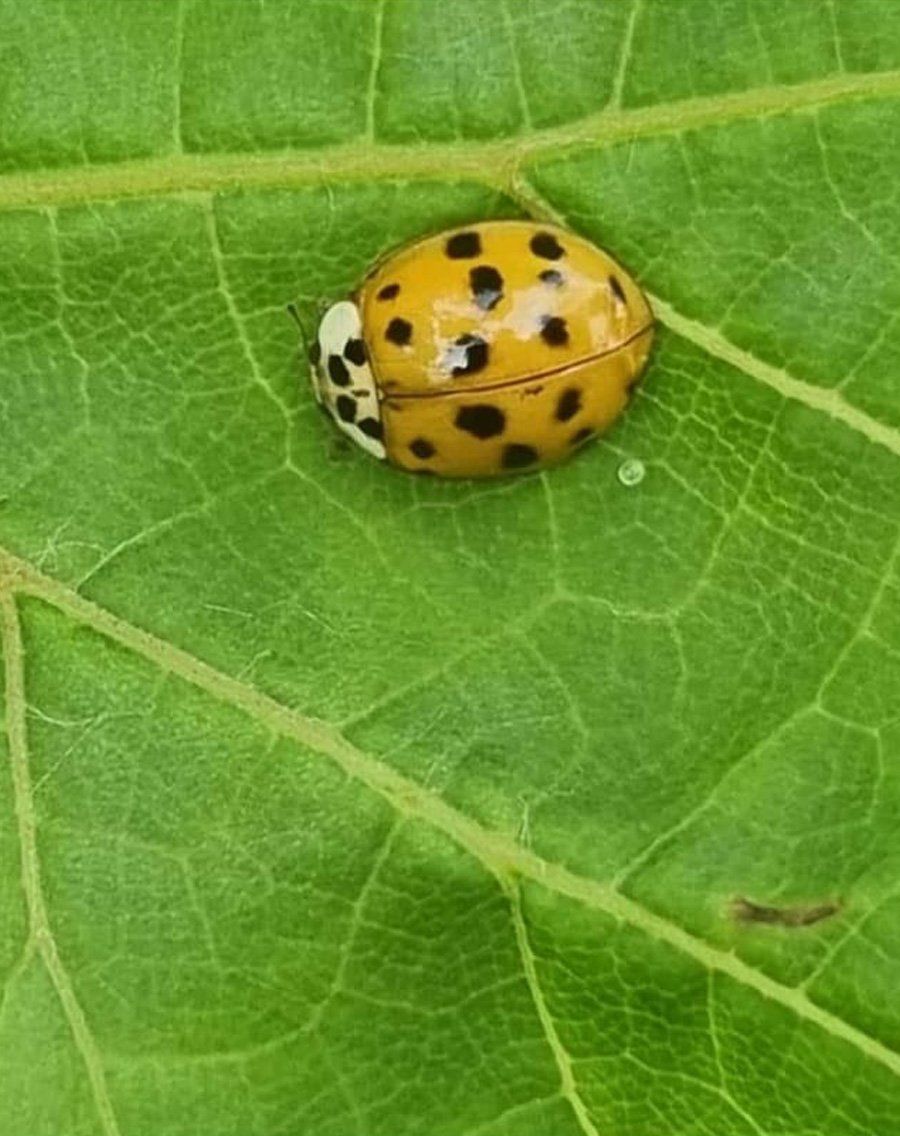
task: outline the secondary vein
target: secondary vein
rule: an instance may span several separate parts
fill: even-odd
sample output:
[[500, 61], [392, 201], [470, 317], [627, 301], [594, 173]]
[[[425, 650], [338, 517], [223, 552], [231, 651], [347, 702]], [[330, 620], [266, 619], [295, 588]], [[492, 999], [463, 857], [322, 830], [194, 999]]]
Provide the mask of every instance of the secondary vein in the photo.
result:
[[518, 887], [513, 884], [505, 889], [509, 900], [516, 941], [526, 980], [543, 1031], [560, 1075], [561, 1094], [569, 1103], [582, 1130], [589, 1136], [600, 1136], [584, 1103], [579, 1094], [573, 1071], [571, 1058], [561, 1041], [541, 987], [533, 951], [529, 940]]
[[[103, 1061], [60, 955], [50, 927], [41, 884], [36, 835], [36, 820], [28, 760], [24, 674], [24, 652], [16, 601], [11, 591], [4, 589], [0, 591], [0, 622], [4, 659], [7, 732], [21, 854], [22, 882], [29, 916], [30, 932], [58, 994], [77, 1049], [85, 1065], [100, 1123], [105, 1136], [119, 1136], [119, 1128], [107, 1088]], [[5, 574], [0, 563], [0, 583]]]
[[655, 314], [663, 323], [682, 337], [695, 343], [707, 352], [777, 391], [785, 397], [803, 403], [813, 409], [823, 412], [862, 434], [871, 441], [886, 448], [896, 455], [900, 455], [900, 432], [855, 407], [837, 390], [823, 388], [793, 377], [783, 369], [767, 363], [731, 342], [716, 329], [683, 315], [662, 298], [650, 295], [649, 298]]

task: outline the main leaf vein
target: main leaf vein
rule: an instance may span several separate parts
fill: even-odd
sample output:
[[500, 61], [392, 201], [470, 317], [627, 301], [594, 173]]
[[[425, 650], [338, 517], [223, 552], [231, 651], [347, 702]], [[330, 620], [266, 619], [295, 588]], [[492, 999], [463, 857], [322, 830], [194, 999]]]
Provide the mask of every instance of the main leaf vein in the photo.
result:
[[0, 177], [0, 210], [104, 200], [254, 188], [286, 188], [337, 180], [393, 180], [414, 178], [469, 179], [504, 187], [519, 168], [542, 158], [552, 158], [577, 149], [592, 149], [620, 141], [668, 134], [865, 99], [891, 98], [900, 95], [900, 69], [872, 74], [840, 75], [800, 84], [768, 86], [735, 93], [686, 99], [665, 104], [621, 110], [610, 107], [572, 122], [516, 136], [485, 141], [463, 140], [444, 143], [378, 143], [357, 140], [306, 150], [253, 153], [168, 154], [146, 159], [10, 173]]

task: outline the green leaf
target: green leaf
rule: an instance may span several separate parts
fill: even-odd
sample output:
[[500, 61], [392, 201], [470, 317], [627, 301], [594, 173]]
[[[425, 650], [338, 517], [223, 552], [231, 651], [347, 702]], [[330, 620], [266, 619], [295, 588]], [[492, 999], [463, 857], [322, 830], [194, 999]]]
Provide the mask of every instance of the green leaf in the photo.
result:
[[[5, 674], [0, 795], [0, 1130], [6, 1136], [700, 1136], [887, 1136], [900, 1131], [898, 818], [900, 814], [900, 397], [900, 152], [900, 8], [889, 0], [635, 0], [294, 0], [257, 4], [204, 0], [1, 0], [0, 22], [0, 603]], [[554, 472], [491, 484], [432, 483], [406, 477], [338, 445], [310, 398], [285, 302], [298, 300], [310, 327], [318, 305], [352, 287], [379, 253], [400, 241], [470, 219], [522, 215], [560, 219], [619, 255], [650, 293], [661, 327], [646, 381], [628, 414], [600, 444]], [[628, 458], [644, 463], [644, 480], [627, 487], [616, 474]]]

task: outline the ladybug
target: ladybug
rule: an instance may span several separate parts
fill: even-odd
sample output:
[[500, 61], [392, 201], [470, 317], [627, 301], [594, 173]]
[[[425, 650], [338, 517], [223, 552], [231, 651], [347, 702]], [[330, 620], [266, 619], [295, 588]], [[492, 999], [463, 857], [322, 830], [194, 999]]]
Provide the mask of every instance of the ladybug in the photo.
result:
[[450, 477], [479, 478], [528, 471], [555, 464], [605, 428], [622, 412], [646, 361], [653, 333], [653, 318], [648, 303], [631, 277], [607, 254], [579, 236], [555, 226], [524, 221], [490, 221], [424, 238], [388, 255], [374, 266], [353, 298], [335, 303], [323, 316], [310, 354], [314, 395], [342, 431], [372, 455], [409, 471]]

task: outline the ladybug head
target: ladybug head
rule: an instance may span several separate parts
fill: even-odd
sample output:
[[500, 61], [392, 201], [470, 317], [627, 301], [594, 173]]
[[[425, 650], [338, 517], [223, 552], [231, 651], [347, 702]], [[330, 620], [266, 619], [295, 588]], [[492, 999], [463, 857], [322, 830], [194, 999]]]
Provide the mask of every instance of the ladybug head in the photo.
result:
[[332, 305], [325, 313], [319, 325], [316, 342], [311, 353], [311, 379], [315, 397], [333, 418], [339, 429], [376, 458], [385, 458], [383, 432], [377, 389], [365, 346], [359, 309], [353, 301], [345, 300]]

